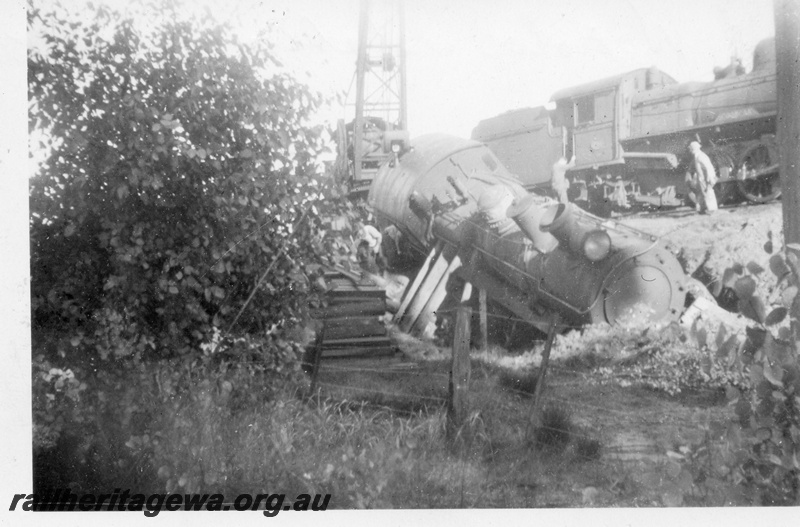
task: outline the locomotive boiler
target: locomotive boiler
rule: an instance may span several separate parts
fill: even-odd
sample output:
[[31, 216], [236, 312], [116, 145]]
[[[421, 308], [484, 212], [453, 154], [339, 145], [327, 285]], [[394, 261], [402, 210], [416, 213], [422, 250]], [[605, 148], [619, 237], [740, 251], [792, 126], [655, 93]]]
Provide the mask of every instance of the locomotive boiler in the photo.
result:
[[527, 191], [519, 178], [510, 172], [486, 145], [470, 140], [441, 135], [425, 135], [414, 140], [406, 151], [380, 168], [370, 187], [368, 201], [384, 230], [390, 225], [399, 236], [383, 237], [389, 264], [406, 263], [420, 269], [403, 301], [412, 315], [403, 330], [418, 325], [413, 318], [433, 315], [445, 295], [446, 285], [454, 276], [485, 290], [489, 300], [543, 330], [554, 311], [568, 324], [616, 323], [635, 316], [654, 321], [678, 319], [685, 305], [687, 279], [676, 259], [657, 239], [645, 233]]
[[560, 157], [576, 157], [576, 164], [567, 174], [572, 183], [571, 198], [586, 201], [600, 213], [612, 193], [622, 187], [630, 200], [661, 206], [679, 205], [687, 194], [685, 175], [689, 162], [687, 146], [690, 141], [699, 141], [716, 166], [719, 178], [718, 196], [725, 202], [743, 198], [756, 202], [770, 201], [781, 195], [775, 139], [777, 105], [775, 42], [772, 38], [761, 41], [754, 50], [752, 71], [746, 72], [735, 59], [727, 68], [716, 68], [714, 81], [677, 83], [673, 78], [656, 68], [644, 68], [559, 91], [553, 95], [549, 106], [514, 110], [480, 122], [471, 135], [473, 139], [486, 143], [528, 189], [549, 188], [552, 164]]

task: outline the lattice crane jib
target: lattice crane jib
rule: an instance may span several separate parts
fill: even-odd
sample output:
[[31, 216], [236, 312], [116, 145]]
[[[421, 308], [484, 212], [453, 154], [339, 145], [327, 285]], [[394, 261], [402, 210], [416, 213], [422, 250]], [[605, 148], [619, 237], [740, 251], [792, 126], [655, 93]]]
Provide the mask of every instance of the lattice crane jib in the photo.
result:
[[362, 0], [360, 8], [359, 38], [356, 69], [356, 85], [355, 118], [339, 133], [348, 144], [347, 153], [350, 164], [349, 174], [352, 179], [352, 188], [356, 191], [365, 190], [380, 165], [396, 154], [408, 141], [406, 105], [406, 69], [404, 8], [402, 0]]

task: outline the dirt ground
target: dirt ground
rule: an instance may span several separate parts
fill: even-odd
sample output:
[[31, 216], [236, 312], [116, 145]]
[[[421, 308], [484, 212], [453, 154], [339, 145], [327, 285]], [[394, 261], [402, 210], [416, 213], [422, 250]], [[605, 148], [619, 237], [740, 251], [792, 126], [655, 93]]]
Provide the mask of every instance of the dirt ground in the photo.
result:
[[[654, 507], [696, 505], [722, 506], [727, 503], [698, 501], [678, 488], [679, 471], [667, 453], [700, 442], [711, 423], [725, 423], [732, 415], [723, 394], [712, 391], [670, 396], [647, 389], [594, 382], [589, 371], [565, 370], [557, 360], [551, 364], [544, 398], [545, 406], [559, 408], [569, 416], [569, 440], [550, 446], [533, 446], [529, 432], [532, 399], [530, 394], [501, 381], [501, 370], [484, 355], [473, 359], [470, 386], [470, 411], [484, 429], [485, 443], [482, 453], [467, 460], [473, 474], [464, 496], [464, 485], [445, 485], [434, 495], [412, 495], [392, 505], [401, 508], [454, 507], [509, 508]], [[346, 361], [324, 364], [319, 376], [324, 394], [344, 400], [369, 402], [407, 416], [408, 411], [422, 412], [421, 416], [445, 413], [449, 359], [413, 360], [408, 353], [391, 361], [373, 362], [366, 368]], [[421, 478], [435, 480], [437, 469], [433, 466]], [[537, 351], [527, 354], [520, 363], [536, 361]], [[502, 349], [493, 349], [498, 359], [506, 354]], [[399, 345], [408, 352], [409, 341], [404, 339]], [[451, 463], [456, 467], [462, 460], [454, 456]]]
[[771, 230], [775, 250], [780, 249], [783, 231], [781, 202], [772, 203], [723, 208], [711, 215], [701, 215], [686, 207], [657, 214], [639, 213], [617, 217], [617, 221], [661, 238], [675, 255], [683, 251], [689, 273], [694, 271], [708, 253], [709, 259], [706, 266], [720, 274], [733, 263], [746, 264], [753, 260], [767, 270], [770, 254], [763, 249]]

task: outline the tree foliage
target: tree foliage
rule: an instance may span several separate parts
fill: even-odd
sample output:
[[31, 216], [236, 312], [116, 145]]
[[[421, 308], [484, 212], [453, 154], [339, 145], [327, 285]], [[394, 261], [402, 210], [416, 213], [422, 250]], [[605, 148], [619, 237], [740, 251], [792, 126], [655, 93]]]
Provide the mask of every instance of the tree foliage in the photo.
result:
[[52, 351], [90, 350], [92, 358], [175, 356], [199, 349], [216, 327], [227, 328], [266, 270], [270, 271], [237, 325], [244, 330], [278, 328], [303, 311], [306, 289], [305, 264], [318, 258], [321, 245], [315, 234], [324, 187], [316, 156], [327, 148], [323, 129], [308, 123], [323, 99], [282, 71], [267, 45], [240, 44], [230, 28], [183, 14], [177, 3], [162, 1], [139, 6], [140, 15], [123, 15], [103, 7], [92, 7], [79, 19], [57, 5], [43, 9], [34, 1], [29, 10], [29, 33], [39, 36], [41, 45], [28, 49], [28, 72], [31, 137], [45, 138], [30, 147], [33, 152], [47, 151], [46, 159], [30, 182], [31, 260], [34, 340], [56, 327], [62, 337]]

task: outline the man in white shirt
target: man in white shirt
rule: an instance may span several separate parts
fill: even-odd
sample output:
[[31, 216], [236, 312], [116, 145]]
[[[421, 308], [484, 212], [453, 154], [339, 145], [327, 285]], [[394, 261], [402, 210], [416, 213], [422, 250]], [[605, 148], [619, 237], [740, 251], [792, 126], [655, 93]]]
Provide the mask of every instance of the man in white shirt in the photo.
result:
[[368, 242], [369, 246], [373, 253], [377, 254], [380, 249], [382, 241], [382, 235], [378, 229], [369, 224], [360, 226], [358, 234], [359, 238]]
[[712, 213], [718, 209], [718, 205], [714, 191], [714, 186], [717, 181], [716, 172], [708, 155], [703, 152], [700, 145], [697, 141], [692, 141], [688, 147], [693, 156], [693, 163], [690, 172], [687, 173], [686, 180], [692, 192], [691, 193], [696, 205], [696, 210], [702, 214], [707, 214]]
[[576, 160], [574, 154], [568, 163], [564, 156], [560, 157], [552, 167], [552, 176], [551, 185], [561, 203], [567, 203], [568, 201], [567, 191], [570, 185], [566, 177], [566, 172], [575, 166]]
[[370, 273], [377, 274], [381, 273], [385, 267], [385, 260], [381, 252], [382, 236], [379, 230], [371, 225], [366, 225], [358, 223], [357, 226], [357, 236], [356, 259], [364, 270]]

